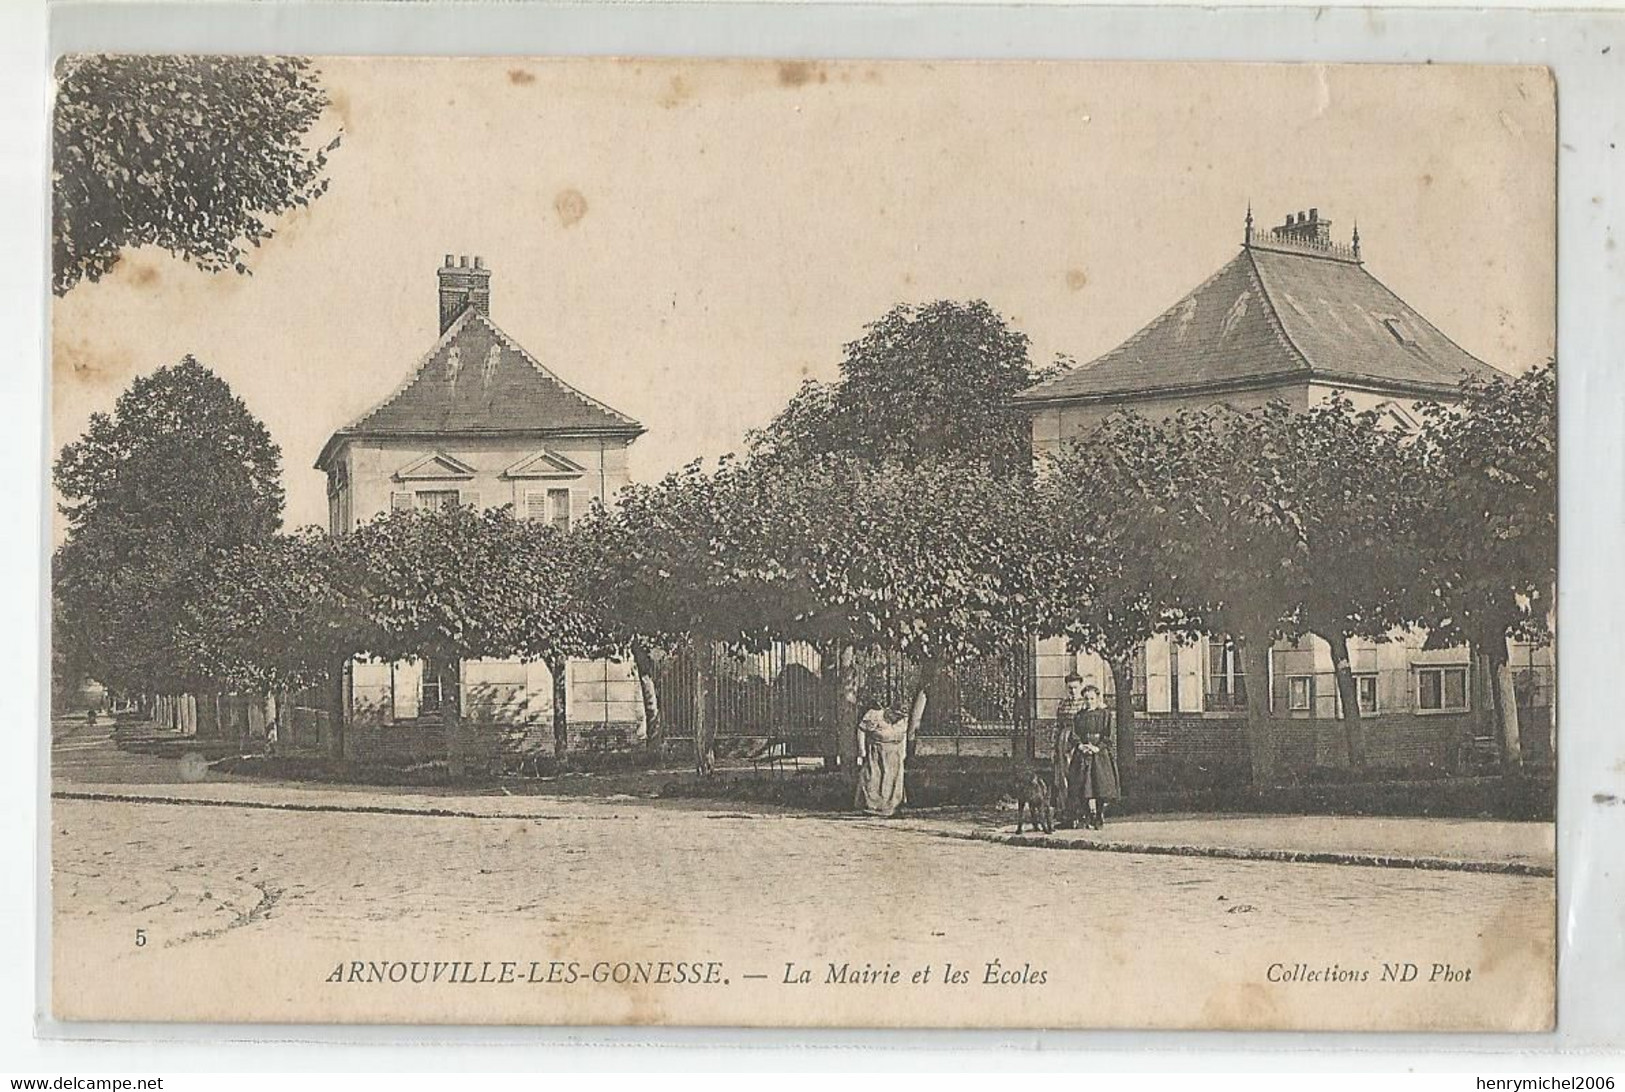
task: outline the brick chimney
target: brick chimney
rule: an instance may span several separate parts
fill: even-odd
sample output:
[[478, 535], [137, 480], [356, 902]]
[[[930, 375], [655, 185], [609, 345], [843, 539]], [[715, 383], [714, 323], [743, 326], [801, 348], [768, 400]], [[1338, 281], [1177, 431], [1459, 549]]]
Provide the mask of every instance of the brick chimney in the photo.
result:
[[439, 302], [439, 330], [443, 335], [467, 307], [471, 307], [483, 314], [490, 313], [490, 270], [485, 268], [482, 257], [473, 257], [471, 266], [469, 256], [459, 256], [454, 260], [454, 255], [448, 254], [438, 272]]
[[1331, 241], [1330, 235], [1331, 221], [1319, 217], [1317, 208], [1311, 208], [1306, 213], [1301, 211], [1287, 216], [1284, 224], [1271, 229], [1271, 234], [1278, 239], [1312, 247], [1329, 248]]

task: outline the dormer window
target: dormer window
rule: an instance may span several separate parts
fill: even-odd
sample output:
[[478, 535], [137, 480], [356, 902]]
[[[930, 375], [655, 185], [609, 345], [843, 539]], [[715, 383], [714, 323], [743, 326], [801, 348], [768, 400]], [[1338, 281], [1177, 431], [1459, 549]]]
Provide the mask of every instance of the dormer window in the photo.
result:
[[1383, 318], [1384, 326], [1400, 345], [1408, 347], [1414, 347], [1416, 342], [1409, 329], [1400, 319], [1392, 317]]

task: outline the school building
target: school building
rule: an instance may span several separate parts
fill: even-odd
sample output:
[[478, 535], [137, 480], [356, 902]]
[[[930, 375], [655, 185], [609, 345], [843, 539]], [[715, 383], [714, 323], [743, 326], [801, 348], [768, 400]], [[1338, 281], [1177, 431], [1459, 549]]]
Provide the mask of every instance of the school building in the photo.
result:
[[[1332, 240], [1332, 223], [1315, 209], [1289, 215], [1278, 227], [1256, 228], [1249, 208], [1240, 251], [1202, 283], [1117, 347], [1092, 362], [1018, 395], [1031, 420], [1033, 452], [1050, 455], [1120, 410], [1154, 417], [1220, 405], [1245, 412], [1277, 399], [1304, 410], [1340, 391], [1360, 410], [1373, 409], [1413, 426], [1419, 402], [1454, 401], [1463, 375], [1490, 378], [1504, 374], [1465, 351], [1372, 275], [1365, 265], [1357, 227], [1346, 244]], [[1247, 686], [1268, 687], [1280, 762], [1289, 768], [1334, 765], [1346, 762], [1330, 648], [1319, 637], [1279, 643], [1270, 651], [1268, 679], [1248, 679], [1234, 642], [1215, 636], [1188, 646], [1159, 636], [1137, 654], [1134, 672], [1137, 754], [1217, 761], [1246, 755], [1242, 734]], [[1397, 634], [1391, 642], [1349, 641], [1369, 764], [1458, 767], [1494, 758], [1495, 735], [1486, 711], [1490, 680], [1481, 678], [1468, 647], [1425, 652], [1421, 634]], [[1550, 749], [1552, 651], [1514, 644], [1509, 647], [1526, 751]], [[1112, 672], [1094, 654], [1068, 652], [1064, 641], [1047, 640], [1037, 645], [1035, 685], [1040, 725], [1052, 719], [1068, 673], [1076, 671], [1112, 694]]]

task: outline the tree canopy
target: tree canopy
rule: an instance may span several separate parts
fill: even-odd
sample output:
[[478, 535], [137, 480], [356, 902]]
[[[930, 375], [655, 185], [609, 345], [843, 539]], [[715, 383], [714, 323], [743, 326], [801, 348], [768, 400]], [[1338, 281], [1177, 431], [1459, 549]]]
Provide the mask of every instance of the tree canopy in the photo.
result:
[[1553, 609], [1557, 560], [1557, 488], [1558, 454], [1556, 365], [1550, 362], [1513, 378], [1466, 382], [1459, 405], [1435, 405], [1426, 410], [1421, 439], [1426, 451], [1428, 476], [1415, 508], [1419, 527], [1417, 539], [1434, 599], [1424, 621], [1434, 642], [1472, 641], [1487, 645], [1510, 637], [1540, 642], [1551, 639], [1548, 614]]
[[350, 655], [355, 639], [355, 618], [334, 579], [339, 543], [313, 527], [292, 535], [278, 535], [240, 545], [211, 566], [199, 594], [189, 603], [177, 633], [178, 651], [189, 675], [223, 689], [260, 694], [318, 686], [330, 680], [337, 665]]
[[899, 304], [869, 326], [864, 335], [846, 346], [836, 384], [807, 381], [773, 422], [751, 439], [754, 455], [791, 461], [835, 454], [914, 465], [923, 462], [977, 462], [1001, 474], [1026, 471], [1030, 465], [1027, 415], [1012, 401], [1017, 392], [1053, 374], [1054, 369], [1034, 370], [1026, 335], [1012, 328], [984, 301], [959, 302], [942, 300], [918, 306]]
[[284, 57], [141, 55], [72, 55], [59, 62], [53, 125], [53, 291], [60, 296], [84, 279], [95, 281], [113, 269], [125, 248], [157, 246], [204, 270], [248, 272], [246, 252], [274, 234], [271, 220], [325, 193], [327, 161], [339, 138], [312, 148], [312, 133], [329, 101], [309, 60]]
[[771, 552], [778, 510], [771, 506], [770, 480], [750, 465], [730, 457], [708, 472], [700, 462], [692, 463], [651, 485], [635, 483], [621, 492], [614, 510], [600, 511], [583, 524], [583, 533], [592, 541], [588, 581], [591, 595], [619, 625], [661, 647], [672, 648], [689, 640], [715, 640], [739, 646], [760, 646], [797, 612], [793, 574]]
[[784, 635], [818, 643], [833, 640], [863, 648], [897, 652], [922, 662], [957, 663], [985, 654], [1003, 654], [1028, 630], [1034, 608], [1026, 527], [1028, 494], [1024, 481], [1000, 477], [987, 470], [941, 461], [870, 463], [848, 456], [830, 456], [787, 468], [768, 468], [764, 553], [787, 575], [795, 610]]
[[357, 653], [386, 661], [432, 657], [446, 661], [515, 655], [524, 642], [524, 611], [529, 605], [522, 569], [516, 562], [514, 520], [506, 509], [451, 508], [382, 513], [340, 539], [336, 578], [355, 612]]
[[212, 566], [235, 549], [264, 540], [279, 528], [283, 506], [279, 450], [265, 429], [223, 380], [190, 356], [135, 380], [116, 402], [112, 414], [94, 414], [83, 437], [63, 447], [53, 472], [69, 531], [53, 565], [61, 635], [96, 672], [97, 680], [119, 689], [148, 690], [174, 687], [185, 679], [187, 667], [178, 654], [177, 631]]

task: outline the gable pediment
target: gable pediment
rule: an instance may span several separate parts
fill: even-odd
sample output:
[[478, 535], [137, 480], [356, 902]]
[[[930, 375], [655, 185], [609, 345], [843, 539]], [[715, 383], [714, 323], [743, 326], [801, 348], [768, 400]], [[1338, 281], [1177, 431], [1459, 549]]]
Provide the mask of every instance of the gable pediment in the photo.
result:
[[1416, 431], [1419, 427], [1418, 418], [1411, 410], [1397, 402], [1390, 400], [1379, 403], [1374, 409], [1379, 415], [1379, 421], [1385, 427], [1401, 429], [1407, 431]]
[[543, 449], [530, 454], [503, 471], [502, 477], [509, 479], [572, 479], [581, 477], [587, 472], [585, 467], [562, 455]]
[[472, 479], [475, 475], [474, 468], [450, 455], [440, 452], [435, 452], [418, 459], [397, 470], [392, 476], [395, 481], [463, 481]]

